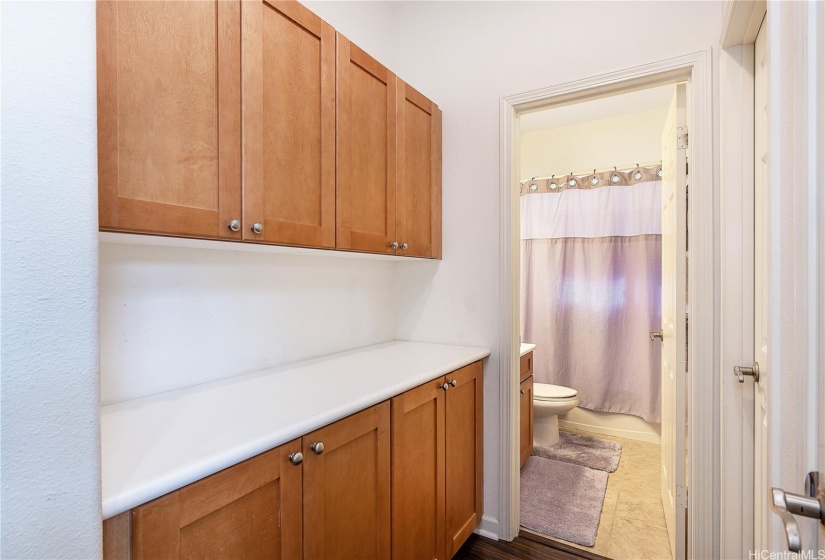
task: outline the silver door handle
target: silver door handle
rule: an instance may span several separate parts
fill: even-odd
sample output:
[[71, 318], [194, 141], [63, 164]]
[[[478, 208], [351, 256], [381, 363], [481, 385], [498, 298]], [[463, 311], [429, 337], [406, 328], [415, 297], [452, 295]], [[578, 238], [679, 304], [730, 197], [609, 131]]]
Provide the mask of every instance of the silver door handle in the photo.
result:
[[656, 332], [650, 332], [649, 334], [651, 342], [657, 339], [661, 341], [663, 341], [663, 331], [660, 331]]
[[750, 366], [734, 366], [734, 374], [737, 375], [740, 383], [744, 383], [745, 376], [750, 376], [754, 378], [754, 382], [758, 382], [760, 377], [759, 363], [755, 362]]
[[782, 520], [785, 529], [789, 551], [796, 552], [801, 552], [801, 539], [797, 522], [794, 515], [798, 515], [819, 520], [821, 524], [825, 525], [825, 485], [820, 484], [816, 490], [816, 497], [803, 496], [791, 493], [787, 493], [783, 490], [778, 488], [771, 488], [771, 508]]

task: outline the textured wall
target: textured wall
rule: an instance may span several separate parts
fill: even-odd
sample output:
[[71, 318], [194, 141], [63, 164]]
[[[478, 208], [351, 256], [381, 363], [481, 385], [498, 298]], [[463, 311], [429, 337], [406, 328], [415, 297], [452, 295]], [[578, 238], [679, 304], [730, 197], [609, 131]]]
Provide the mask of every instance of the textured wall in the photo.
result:
[[96, 92], [95, 81], [95, 4], [90, 2], [3, 2], [2, 13], [2, 519], [0, 543], [2, 558], [96, 558], [101, 551], [98, 395], [97, 274]]

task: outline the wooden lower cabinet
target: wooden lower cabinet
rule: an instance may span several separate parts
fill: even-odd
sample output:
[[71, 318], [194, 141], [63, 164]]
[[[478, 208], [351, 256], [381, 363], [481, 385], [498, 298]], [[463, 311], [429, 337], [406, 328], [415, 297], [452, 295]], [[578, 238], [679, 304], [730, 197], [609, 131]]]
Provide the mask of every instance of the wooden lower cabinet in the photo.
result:
[[[390, 404], [386, 401], [318, 430], [303, 437], [304, 471], [304, 535], [304, 559], [387, 559], [390, 555]], [[322, 451], [316, 444], [323, 444]]]
[[482, 364], [477, 362], [393, 398], [392, 402], [393, 458], [393, 530], [392, 557], [397, 560], [408, 559], [450, 559], [463, 544], [481, 520], [483, 495], [482, 446]]
[[[482, 511], [482, 365], [480, 361], [369, 408], [103, 522], [104, 559], [215, 559], [258, 558], [292, 560], [345, 559], [450, 559], [478, 525]], [[301, 451], [304, 461], [296, 466], [290, 460], [290, 455]]]
[[534, 380], [532, 374], [520, 382], [520, 465], [523, 467], [533, 450], [533, 393], [533, 384]]

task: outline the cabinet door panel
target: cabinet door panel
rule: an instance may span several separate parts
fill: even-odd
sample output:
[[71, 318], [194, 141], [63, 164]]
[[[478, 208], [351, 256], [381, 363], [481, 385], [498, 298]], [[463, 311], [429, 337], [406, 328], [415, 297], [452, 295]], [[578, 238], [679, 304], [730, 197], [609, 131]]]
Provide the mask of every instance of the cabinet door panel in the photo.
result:
[[258, 558], [287, 559], [301, 558], [302, 504], [302, 469], [288, 462], [289, 453], [300, 450], [300, 440], [295, 440], [132, 510], [132, 555], [134, 559]]
[[[244, 168], [244, 239], [306, 246], [335, 247], [335, 32], [330, 26], [296, 1], [243, 2]], [[254, 233], [250, 228], [255, 222], [263, 225], [262, 234]]]
[[337, 51], [337, 248], [384, 253], [394, 253], [389, 244], [395, 240], [396, 172], [396, 76], [339, 33], [337, 34]]
[[445, 376], [449, 382], [456, 380], [456, 387], [451, 387], [446, 393], [446, 513], [447, 535], [447, 558], [452, 557], [466, 540], [481, 520], [483, 501], [482, 491], [483, 473], [482, 469], [483, 449], [482, 363], [476, 362]]
[[398, 253], [412, 256], [441, 258], [441, 112], [435, 104], [399, 79], [397, 98], [398, 124], [397, 189], [397, 212], [398, 242], [407, 244], [407, 249]]
[[523, 467], [533, 450], [533, 376], [529, 376], [520, 383], [520, 465]]
[[241, 189], [240, 110], [240, 3], [236, 1], [182, 2], [178, 1], [118, 2], [105, 0], [97, 3], [99, 221], [101, 229], [218, 238], [240, 238], [240, 234], [227, 229], [228, 221], [240, 218]]
[[[306, 559], [384, 559], [390, 557], [390, 450], [389, 445], [390, 403], [384, 402], [304, 436], [304, 548]], [[325, 449], [317, 456], [311, 448], [312, 443], [322, 442]]]
[[409, 391], [392, 399], [392, 557], [396, 560], [445, 559], [445, 539], [446, 535], [444, 515], [445, 487], [445, 391], [440, 387], [446, 380], [442, 377]]

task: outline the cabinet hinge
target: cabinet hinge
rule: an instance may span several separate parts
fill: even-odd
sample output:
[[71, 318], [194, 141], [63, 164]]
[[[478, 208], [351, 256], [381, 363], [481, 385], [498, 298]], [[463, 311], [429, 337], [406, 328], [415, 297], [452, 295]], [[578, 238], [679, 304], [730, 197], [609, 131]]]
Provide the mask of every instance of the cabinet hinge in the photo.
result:
[[682, 485], [676, 484], [676, 507], [683, 508], [687, 509], [689, 501], [688, 498], [688, 488], [686, 485]]
[[683, 127], [677, 127], [677, 149], [683, 149], [688, 148], [688, 127], [687, 126]]

